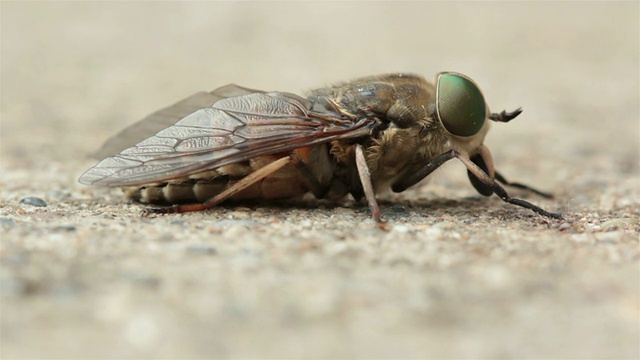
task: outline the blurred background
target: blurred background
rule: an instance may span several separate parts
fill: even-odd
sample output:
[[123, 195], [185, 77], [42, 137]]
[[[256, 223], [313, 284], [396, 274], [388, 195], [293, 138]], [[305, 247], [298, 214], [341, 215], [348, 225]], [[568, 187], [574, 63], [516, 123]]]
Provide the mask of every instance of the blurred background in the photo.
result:
[[[633, 134], [631, 147], [638, 151], [638, 21], [637, 4], [632, 2], [450, 2], [304, 2], [185, 2], [71, 2], [2, 2], [2, 128], [3, 152], [18, 151], [21, 146], [8, 140], [29, 138], [29, 146], [42, 146], [62, 154], [90, 151], [96, 144], [124, 126], [161, 107], [202, 90], [211, 90], [231, 82], [259, 89], [297, 92], [361, 76], [391, 72], [415, 72], [432, 80], [438, 71], [455, 70], [471, 76], [482, 87], [493, 110], [523, 106], [527, 117], [503, 128], [518, 137], [518, 141], [536, 142], [541, 140], [525, 135], [531, 127], [541, 127], [550, 141], [571, 141], [576, 132], [615, 133], [620, 129]], [[80, 148], [63, 144], [51, 135], [60, 131], [74, 135]], [[586, 123], [584, 113], [601, 121]], [[581, 151], [592, 146], [575, 142]], [[84, 141], [89, 133], [92, 141]]]
[[[640, 4], [638, 2], [1, 2], [0, 214], [13, 226], [3, 237], [2, 357], [638, 357], [637, 235], [623, 232], [637, 226], [640, 191]], [[525, 113], [508, 125], [496, 124], [486, 139], [503, 174], [559, 194], [550, 211], [580, 212], [596, 223], [619, 217], [630, 225], [611, 236], [609, 248], [579, 234], [535, 228], [530, 222], [503, 229], [498, 240], [491, 237], [493, 227], [484, 228], [476, 252], [458, 237], [416, 247], [438, 231], [429, 224], [429, 235], [410, 229], [393, 235], [394, 242], [406, 239], [407, 255], [398, 267], [385, 263], [385, 251], [401, 251], [402, 245], [380, 251], [381, 240], [364, 230], [330, 230], [336, 225], [335, 217], [312, 219], [315, 248], [347, 246], [341, 241], [364, 235], [340, 264], [350, 274], [344, 277], [329, 250], [318, 255], [282, 245], [288, 233], [291, 237], [304, 233], [296, 227], [271, 233], [271, 227], [247, 234], [257, 237], [252, 246], [272, 246], [282, 257], [265, 255], [269, 261], [282, 261], [279, 269], [268, 262], [226, 263], [223, 256], [209, 262], [174, 257], [166, 248], [175, 243], [148, 237], [153, 227], [171, 221], [140, 222], [137, 209], [124, 206], [119, 191], [94, 190], [76, 183], [77, 178], [93, 161], [87, 158], [112, 134], [162, 107], [198, 92], [231, 83], [264, 90], [298, 92], [366, 75], [411, 71], [433, 80], [436, 72], [460, 71], [477, 81], [493, 111], [523, 107]], [[218, 214], [181, 218], [193, 241], [212, 241], [228, 261], [246, 259], [245, 245], [232, 245], [226, 235], [201, 229]], [[433, 185], [434, 193], [453, 200], [475, 195], [460, 164], [445, 170]], [[40, 196], [52, 204], [46, 212], [32, 214], [16, 204], [25, 196]], [[498, 242], [508, 238], [507, 258], [486, 266]], [[135, 269], [159, 280], [160, 288], [120, 269]], [[40, 283], [57, 283], [56, 291], [40, 290]], [[60, 221], [75, 230], [60, 235]], [[243, 231], [228, 234], [240, 243]], [[103, 200], [115, 208], [96, 208]], [[478, 220], [464, 220], [463, 229]]]

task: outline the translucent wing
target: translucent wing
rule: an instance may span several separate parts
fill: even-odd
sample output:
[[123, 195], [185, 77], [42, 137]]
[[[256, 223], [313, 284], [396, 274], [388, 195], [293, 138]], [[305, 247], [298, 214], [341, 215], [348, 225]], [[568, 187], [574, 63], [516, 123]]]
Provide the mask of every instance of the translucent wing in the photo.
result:
[[323, 106], [293, 94], [276, 92], [267, 93], [254, 92], [249, 94], [217, 100], [212, 106], [197, 110], [152, 136], [102, 161], [82, 175], [79, 181], [84, 184], [108, 186], [127, 186], [164, 181], [249, 159], [258, 156], [290, 151], [297, 148], [339, 139], [367, 136], [375, 124], [375, 120], [366, 118], [356, 121], [342, 118], [332, 106]]
[[180, 120], [190, 114], [202, 108], [210, 107], [218, 101], [225, 98], [244, 95], [261, 91], [258, 91], [238, 86], [234, 84], [230, 84], [208, 92], [199, 92], [168, 107], [162, 109], [148, 116], [136, 123], [126, 128], [111, 138], [96, 152], [92, 156], [97, 159], [103, 159], [107, 157], [115, 155], [166, 128], [173, 125]]

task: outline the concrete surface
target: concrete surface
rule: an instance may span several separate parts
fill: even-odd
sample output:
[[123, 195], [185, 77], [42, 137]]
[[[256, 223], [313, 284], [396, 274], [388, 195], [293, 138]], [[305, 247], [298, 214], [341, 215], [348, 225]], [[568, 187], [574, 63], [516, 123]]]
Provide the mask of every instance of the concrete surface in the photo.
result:
[[[2, 96], [0, 206], [1, 358], [639, 358], [639, 233], [640, 227], [639, 2], [274, 3], [1, 2]], [[194, 93], [233, 82], [250, 87], [298, 92], [333, 82], [376, 73], [408, 71], [431, 77], [441, 70], [457, 70], [477, 80], [494, 110], [524, 107], [525, 113], [511, 124], [496, 124], [486, 140], [504, 174], [557, 194], [555, 201], [511, 191], [552, 211], [563, 211], [565, 221], [549, 220], [491, 198], [480, 198], [468, 184], [462, 164], [450, 164], [429, 184], [383, 200], [383, 213], [393, 226], [389, 233], [377, 230], [363, 204], [328, 204], [307, 200], [291, 205], [233, 205], [203, 213], [142, 219], [139, 206], [127, 204], [119, 191], [80, 186], [76, 178], [94, 162], [86, 156], [118, 130], [155, 110]], [[48, 206], [38, 207], [20, 203], [25, 197], [40, 197]]]

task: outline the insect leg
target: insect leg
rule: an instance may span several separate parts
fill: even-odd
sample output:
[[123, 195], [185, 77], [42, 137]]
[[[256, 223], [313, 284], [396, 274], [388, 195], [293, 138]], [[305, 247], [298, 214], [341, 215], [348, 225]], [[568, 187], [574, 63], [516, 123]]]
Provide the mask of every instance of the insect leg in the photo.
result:
[[357, 144], [356, 147], [355, 154], [356, 164], [359, 176], [370, 210], [375, 221], [379, 223], [383, 223], [383, 220], [381, 216], [379, 206], [376, 200], [375, 195], [371, 181], [370, 173], [361, 145]]
[[499, 182], [505, 185], [525, 190], [530, 191], [536, 194], [545, 198], [552, 199], [554, 198], [554, 195], [549, 193], [543, 192], [533, 188], [527, 185], [515, 182], [510, 182], [504, 178], [504, 176], [500, 174], [500, 173], [496, 171], [495, 174], [495, 179]]
[[541, 215], [552, 218], [561, 219], [561, 214], [551, 213], [543, 209], [524, 200], [510, 197], [504, 188], [501, 186], [484, 171], [470, 159], [455, 150], [449, 151], [437, 156], [419, 170], [412, 176], [392, 186], [392, 191], [399, 192], [413, 185], [421, 180], [447, 161], [454, 158], [458, 158], [477, 179], [479, 181], [488, 187], [504, 201], [533, 211]]
[[450, 151], [452, 157], [458, 158], [467, 168], [474, 175], [482, 182], [489, 187], [504, 201], [533, 211], [544, 216], [557, 219], [562, 219], [562, 215], [555, 213], [550, 213], [543, 209], [524, 200], [510, 197], [504, 188], [501, 186], [478, 166], [468, 158], [464, 156], [455, 150]]
[[257, 170], [243, 178], [226, 190], [202, 203], [196, 204], [190, 204], [178, 205], [166, 208], [149, 208], [144, 211], [144, 215], [153, 214], [163, 214], [182, 213], [196, 211], [202, 211], [215, 206], [234, 195], [272, 174], [291, 162], [293, 160], [288, 156], [279, 159]]
[[403, 179], [400, 180], [391, 186], [393, 192], [403, 192], [408, 188], [416, 184], [430, 174], [447, 161], [453, 158], [450, 151], [448, 152], [437, 156], [430, 161], [430, 162], [426, 164], [416, 172]]
[[[495, 174], [495, 167], [491, 153], [488, 147], [484, 145], [480, 145], [477, 150], [477, 154], [470, 157], [470, 160], [483, 170], [483, 172], [494, 178]], [[490, 196], [494, 193], [491, 187], [486, 185], [476, 177], [471, 171], [467, 170], [467, 174], [469, 179], [471, 183], [477, 191], [481, 194], [485, 196]]]
[[[471, 183], [476, 190], [481, 194], [485, 196], [490, 196], [494, 193], [491, 187], [486, 185], [480, 180], [469, 170], [467, 170], [468, 177]], [[476, 154], [469, 159], [484, 171], [486, 174], [490, 174], [489, 168], [485, 162], [483, 157], [480, 154]], [[495, 171], [492, 172], [495, 174]]]
[[294, 153], [290, 156], [292, 157], [293, 165], [301, 176], [306, 180], [309, 187], [314, 196], [318, 199], [322, 199], [326, 196], [330, 189], [329, 184], [322, 184], [309, 170], [306, 164]]

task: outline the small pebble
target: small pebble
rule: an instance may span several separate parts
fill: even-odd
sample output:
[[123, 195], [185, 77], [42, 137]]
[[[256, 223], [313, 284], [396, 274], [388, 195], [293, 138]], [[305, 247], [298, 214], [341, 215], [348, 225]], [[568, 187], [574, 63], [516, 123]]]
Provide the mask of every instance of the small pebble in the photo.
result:
[[156, 288], [161, 284], [161, 280], [157, 277], [151, 274], [147, 273], [140, 273], [134, 272], [132, 273], [124, 273], [123, 278], [132, 282], [133, 283], [151, 288]]
[[409, 213], [406, 209], [404, 205], [400, 204], [394, 204], [393, 206], [386, 208], [386, 212], [387, 216], [400, 217], [405, 217], [409, 215]]
[[71, 232], [76, 230], [76, 227], [72, 225], [59, 225], [61, 226], [56, 226], [51, 230], [56, 231], [60, 231]]
[[16, 225], [14, 221], [12, 219], [6, 218], [0, 218], [0, 226], [12, 227]]
[[27, 198], [23, 198], [20, 202], [22, 204], [39, 207], [45, 207], [48, 205], [47, 204], [43, 199], [35, 197], [25, 197]]
[[235, 210], [237, 211], [233, 211], [227, 214], [228, 219], [233, 220], [249, 219], [251, 217], [251, 213], [250, 213], [247, 211], [239, 211]]
[[193, 254], [210, 255], [214, 255], [218, 252], [217, 251], [214, 247], [208, 244], [199, 244], [195, 245], [192, 245], [187, 247], [186, 249], [188, 253]]
[[561, 224], [560, 225], [558, 228], [559, 231], [563, 231], [571, 229], [571, 224], [565, 222]]
[[441, 227], [437, 226], [434, 226], [430, 227], [425, 230], [425, 234], [427, 237], [427, 239], [437, 239], [442, 237], [443, 235], [443, 231]]
[[402, 233], [407, 233], [411, 231], [412, 229], [411, 227], [403, 224], [397, 224], [392, 226], [392, 230], [393, 232]]

